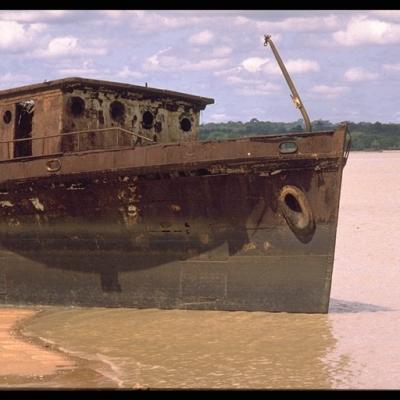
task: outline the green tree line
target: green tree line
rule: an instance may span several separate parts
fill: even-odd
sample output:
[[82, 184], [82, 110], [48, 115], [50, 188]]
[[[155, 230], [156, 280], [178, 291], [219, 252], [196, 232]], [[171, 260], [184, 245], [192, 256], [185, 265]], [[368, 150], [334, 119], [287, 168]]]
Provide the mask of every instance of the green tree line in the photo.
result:
[[[304, 125], [302, 120], [287, 123], [263, 121], [254, 118], [247, 122], [227, 122], [202, 124], [200, 127], [200, 139], [205, 140], [216, 139], [221, 140], [246, 136], [269, 135], [304, 131]], [[357, 123], [351, 122], [347, 122], [352, 139], [352, 150], [387, 150], [400, 149], [400, 124], [374, 122], [376, 123], [364, 122]], [[325, 120], [317, 120], [312, 122], [312, 131], [329, 130], [335, 129], [339, 124], [335, 124]]]

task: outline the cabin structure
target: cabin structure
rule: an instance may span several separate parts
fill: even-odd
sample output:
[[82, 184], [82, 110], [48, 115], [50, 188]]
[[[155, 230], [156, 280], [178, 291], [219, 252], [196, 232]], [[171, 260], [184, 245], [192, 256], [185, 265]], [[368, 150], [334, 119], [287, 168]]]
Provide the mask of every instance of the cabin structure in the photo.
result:
[[20, 158], [45, 156], [73, 152], [119, 148], [156, 143], [197, 141], [200, 115], [200, 111], [205, 109], [206, 105], [214, 103], [214, 99], [171, 91], [121, 83], [80, 78], [67, 78], [0, 91], [0, 162]]

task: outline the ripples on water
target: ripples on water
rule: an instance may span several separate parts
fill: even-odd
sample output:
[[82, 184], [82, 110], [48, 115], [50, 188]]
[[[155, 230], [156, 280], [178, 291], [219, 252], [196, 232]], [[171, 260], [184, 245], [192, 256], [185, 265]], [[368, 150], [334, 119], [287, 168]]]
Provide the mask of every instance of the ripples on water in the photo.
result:
[[206, 311], [63, 308], [47, 310], [29, 324], [25, 332], [55, 343], [64, 351], [86, 361], [85, 369], [78, 370], [65, 378], [57, 385], [78, 387], [225, 388], [400, 388], [400, 301], [399, 292], [400, 280], [399, 221], [397, 217], [400, 204], [400, 152], [352, 153], [344, 172], [330, 310], [329, 315], [250, 312], [230, 312]]
[[147, 387], [221, 387], [225, 388], [302, 387], [330, 387], [330, 379], [323, 362], [326, 353], [334, 349], [335, 343], [326, 315], [295, 315], [263, 313], [206, 311], [103, 309], [65, 309], [47, 313], [30, 325], [29, 332], [37, 335], [47, 328], [46, 336], [63, 347], [73, 350], [79, 356], [103, 361], [103, 369], [116, 386], [122, 387], [139, 385]]

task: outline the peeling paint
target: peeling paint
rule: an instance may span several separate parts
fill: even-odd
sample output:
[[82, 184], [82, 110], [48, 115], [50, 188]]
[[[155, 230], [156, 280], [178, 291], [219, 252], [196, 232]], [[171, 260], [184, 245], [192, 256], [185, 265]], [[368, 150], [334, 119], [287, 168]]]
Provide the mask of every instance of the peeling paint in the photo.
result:
[[263, 245], [264, 249], [265, 250], [267, 251], [271, 249], [272, 246], [270, 242], [269, 241], [265, 241]]
[[30, 200], [35, 208], [36, 208], [36, 210], [40, 211], [44, 211], [44, 206], [37, 197], [35, 198], [30, 198]]
[[251, 243], [246, 243], [243, 247], [243, 251], [246, 252], [251, 251], [249, 250], [253, 250], [257, 248], [256, 244], [253, 242], [249, 242]]
[[14, 204], [7, 200], [2, 200], [4, 201], [0, 201], [0, 205], [3, 207], [13, 207], [14, 205]]
[[179, 212], [181, 210], [181, 206], [176, 204], [171, 204], [170, 207], [172, 211]]
[[137, 213], [137, 208], [133, 205], [129, 205], [128, 208], [128, 216], [135, 216]]
[[81, 183], [75, 183], [71, 184], [68, 188], [67, 186], [66, 190], [85, 190], [86, 188], [85, 186], [80, 184]]

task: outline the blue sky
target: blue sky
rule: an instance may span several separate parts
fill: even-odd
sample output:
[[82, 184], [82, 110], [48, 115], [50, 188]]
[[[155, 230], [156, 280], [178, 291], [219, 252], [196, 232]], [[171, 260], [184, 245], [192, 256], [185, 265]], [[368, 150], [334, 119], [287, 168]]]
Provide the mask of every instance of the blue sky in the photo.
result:
[[299, 119], [300, 115], [293, 105], [285, 81], [278, 68], [270, 48], [263, 46], [263, 35], [270, 33], [288, 69], [312, 120], [388, 122], [400, 123], [400, 10], [336, 11], [289, 10], [187, 11], [100, 10], [4, 11], [0, 13], [0, 89], [72, 76], [76, 76], [130, 83], [184, 92], [214, 98], [216, 102], [201, 113], [202, 122], [247, 121], [251, 119], [288, 122]]

